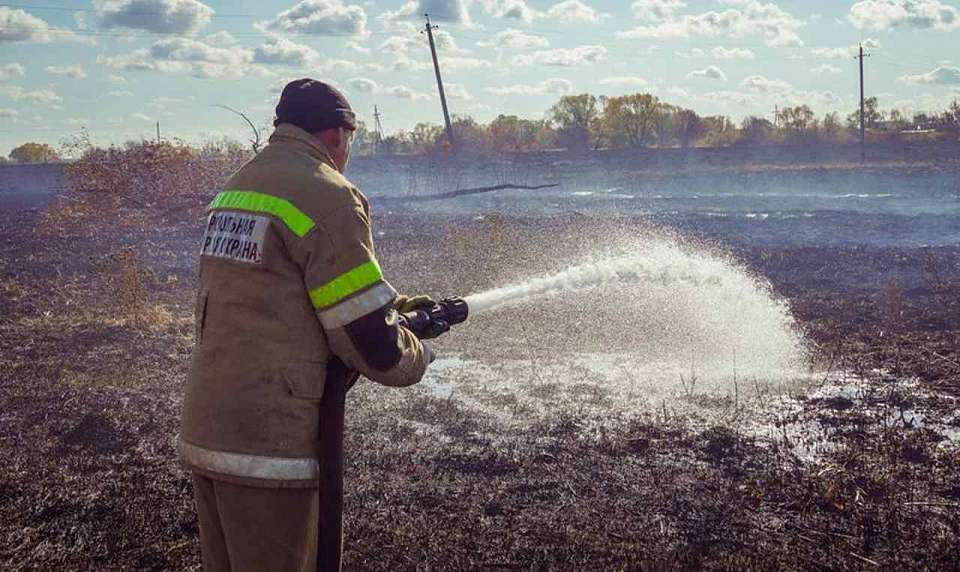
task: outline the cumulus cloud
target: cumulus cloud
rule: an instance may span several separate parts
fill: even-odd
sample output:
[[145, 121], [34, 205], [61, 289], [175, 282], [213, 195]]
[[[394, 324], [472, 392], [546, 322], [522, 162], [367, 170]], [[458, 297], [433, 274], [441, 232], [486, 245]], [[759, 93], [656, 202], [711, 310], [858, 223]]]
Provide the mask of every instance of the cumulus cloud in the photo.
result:
[[23, 10], [0, 6], [0, 43], [15, 42], [30, 42], [47, 43], [57, 41], [76, 41], [86, 43], [93, 43], [92, 39], [79, 37], [71, 31], [51, 26], [47, 22], [28, 13]]
[[234, 77], [241, 77], [256, 69], [252, 66], [254, 51], [244, 48], [230, 48], [216, 47], [194, 39], [180, 37], [163, 39], [146, 48], [115, 56], [99, 56], [98, 62], [117, 69], [140, 71], [157, 71], [169, 73], [188, 73], [199, 78]]
[[901, 81], [910, 84], [936, 85], [943, 86], [960, 86], [960, 68], [945, 66], [940, 66], [935, 69], [927, 73], [914, 75], [907, 75], [900, 77]]
[[5, 95], [17, 101], [21, 101], [41, 105], [46, 105], [52, 107], [58, 106], [64, 100], [57, 93], [50, 89], [25, 90], [18, 86], [0, 87], [0, 95]]
[[738, 91], [722, 90], [720, 91], [707, 92], [695, 98], [699, 100], [724, 104], [734, 104], [740, 106], [754, 105], [758, 102], [756, 96]]
[[357, 77], [359, 78], [353, 78], [347, 81], [348, 87], [358, 92], [365, 93], [379, 93], [381, 89], [380, 85], [375, 81], [371, 79]]
[[[448, 56], [443, 58], [442, 65], [444, 70], [459, 71], [467, 71], [492, 68], [493, 64], [491, 61], [479, 58], [470, 57]], [[428, 62], [426, 66], [432, 70], [432, 64]]]
[[[811, 53], [816, 56], [829, 59], [844, 59], [851, 58], [858, 55], [860, 45], [852, 45], [845, 47], [820, 47], [811, 49]], [[875, 49], [880, 47], [881, 43], [875, 39], [869, 38], [863, 41], [862, 45], [865, 50]]]
[[945, 31], [960, 29], [960, 10], [939, 0], [860, 0], [851, 7], [848, 16], [851, 23], [859, 29], [878, 30], [887, 30], [899, 27], [908, 27], [925, 30], [930, 29]]
[[0, 108], [0, 119], [15, 119], [19, 116], [19, 112], [17, 110], [8, 108]]
[[308, 46], [296, 43], [284, 38], [271, 38], [254, 50], [253, 62], [271, 65], [305, 66], [319, 59], [319, 54]]
[[126, 90], [115, 90], [108, 93], [109, 96], [114, 97], [131, 97], [135, 94], [133, 92]]
[[716, 46], [711, 51], [713, 58], [719, 60], [746, 59], [751, 60], [755, 58], [754, 52], [749, 49], [741, 48], [726, 48], [722, 46]]
[[136, 29], [165, 34], [193, 34], [207, 25], [214, 11], [207, 5], [196, 0], [97, 0], [94, 4], [97, 11], [100, 26], [104, 28], [121, 28]]
[[629, 39], [680, 39], [698, 36], [713, 37], [741, 38], [754, 35], [762, 36], [766, 44], [771, 47], [804, 45], [797, 32], [804, 26], [803, 22], [773, 3], [764, 3], [757, 0], [739, 0], [727, 3], [737, 6], [720, 12], [710, 11], [697, 14], [674, 14], [663, 20], [652, 24], [638, 26], [630, 30], [617, 32], [617, 37]]
[[84, 79], [87, 75], [84, 69], [79, 65], [73, 65], [71, 66], [46, 66], [45, 71], [51, 74], [56, 75], [70, 77], [76, 79]]
[[544, 14], [547, 19], [555, 20], [566, 23], [589, 23], [591, 24], [599, 22], [600, 16], [596, 10], [579, 0], [565, 0], [550, 7]]
[[640, 77], [632, 76], [616, 76], [603, 78], [598, 82], [602, 85], [640, 86], [644, 86], [648, 84], [647, 80]]
[[271, 20], [257, 22], [256, 27], [263, 31], [290, 33], [300, 33], [316, 35], [337, 35], [364, 36], [368, 34], [366, 27], [367, 15], [362, 7], [345, 3], [341, 0], [302, 0], [289, 9], [281, 12]]
[[526, 0], [481, 0], [480, 4], [488, 15], [496, 18], [517, 20], [526, 23], [530, 22], [540, 14], [527, 4]]
[[716, 66], [710, 65], [703, 69], [690, 72], [687, 76], [689, 78], [702, 77], [702, 78], [726, 81], [727, 78], [724, 72]]
[[811, 69], [810, 72], [818, 74], [837, 74], [842, 72], [842, 69], [836, 66], [824, 63]]
[[208, 43], [226, 45], [233, 44], [237, 42], [236, 38], [231, 34], [224, 30], [222, 30], [212, 34], [207, 35], [205, 39]]
[[149, 122], [153, 123], [154, 119], [147, 115], [139, 112], [129, 114], [129, 118], [136, 121], [145, 122]]
[[16, 63], [9, 63], [0, 65], [0, 81], [6, 81], [15, 78], [23, 77], [25, 74], [25, 68], [23, 65]]
[[544, 48], [549, 46], [549, 42], [545, 37], [530, 34], [516, 29], [508, 29], [498, 33], [490, 40], [478, 42], [477, 46], [486, 47], [491, 47], [499, 49], [525, 49]]
[[472, 100], [473, 96], [466, 88], [463, 84], [453, 83], [445, 84], [445, 95], [453, 99]]
[[467, 8], [468, 0], [409, 0], [395, 11], [386, 11], [377, 18], [387, 23], [413, 19], [421, 20], [424, 14], [429, 14], [432, 21], [442, 21], [458, 23], [467, 25], [471, 23], [470, 16]]
[[508, 86], [487, 88], [486, 91], [492, 94], [501, 96], [508, 95], [535, 96], [553, 94], [565, 94], [570, 93], [573, 89], [572, 82], [566, 79], [558, 78], [552, 78], [540, 82], [534, 85], [517, 84]]
[[110, 74], [108, 77], [108, 82], [115, 84], [127, 84], [127, 79], [122, 76], [114, 74]]
[[574, 48], [562, 48], [538, 51], [528, 54], [520, 54], [513, 57], [511, 61], [515, 65], [521, 66], [534, 64], [538, 65], [568, 67], [600, 62], [606, 60], [607, 49], [599, 45], [585, 45]]
[[685, 2], [678, 0], [635, 0], [631, 6], [633, 12], [636, 17], [640, 19], [655, 22], [659, 22], [671, 18], [680, 10], [686, 6]]
[[760, 75], [751, 75], [744, 79], [740, 84], [740, 88], [755, 93], [782, 93], [790, 90], [791, 86], [787, 81], [770, 79]]
[[425, 93], [419, 92], [408, 87], [399, 85], [386, 89], [385, 93], [394, 97], [415, 101], [430, 99], [430, 95]]

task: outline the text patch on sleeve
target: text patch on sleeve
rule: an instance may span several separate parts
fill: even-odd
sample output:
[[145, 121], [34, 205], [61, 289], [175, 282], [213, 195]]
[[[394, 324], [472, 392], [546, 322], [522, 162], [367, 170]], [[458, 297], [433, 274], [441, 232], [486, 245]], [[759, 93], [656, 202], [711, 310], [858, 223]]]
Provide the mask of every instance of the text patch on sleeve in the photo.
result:
[[246, 263], [258, 264], [262, 262], [264, 243], [264, 239], [269, 221], [269, 217], [249, 213], [230, 211], [215, 211], [210, 214], [202, 243], [201, 255], [224, 258]]

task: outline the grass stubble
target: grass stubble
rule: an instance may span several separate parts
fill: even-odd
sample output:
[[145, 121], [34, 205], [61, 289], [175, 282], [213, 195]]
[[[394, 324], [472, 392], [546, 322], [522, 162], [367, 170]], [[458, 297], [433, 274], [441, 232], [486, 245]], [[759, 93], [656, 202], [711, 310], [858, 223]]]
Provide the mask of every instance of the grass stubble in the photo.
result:
[[[353, 570], [535, 569], [949, 569], [960, 560], [960, 449], [941, 429], [960, 426], [956, 404], [960, 391], [960, 253], [955, 249], [777, 249], [742, 247], [732, 253], [788, 301], [811, 346], [818, 371], [846, 372], [847, 381], [824, 374], [822, 384], [856, 385], [856, 392], [782, 394], [741, 379], [735, 395], [717, 395], [704, 389], [693, 372], [678, 383], [676, 401], [633, 411], [617, 408], [618, 396], [584, 370], [550, 352], [551, 328], [570, 335], [564, 324], [542, 327], [490, 318], [436, 343], [439, 353], [484, 356], [494, 369], [505, 354], [529, 361], [529, 369], [497, 370], [515, 383], [515, 392], [489, 390], [467, 371], [451, 369], [438, 374], [454, 391], [444, 397], [421, 387], [396, 392], [362, 382], [348, 398], [345, 569]], [[175, 446], [180, 398], [193, 338], [194, 252], [199, 221], [166, 222], [165, 241], [145, 229], [49, 240], [28, 215], [0, 229], [4, 255], [0, 267], [0, 563], [4, 569], [199, 569], [197, 529], [188, 477], [176, 462]], [[529, 266], [537, 255], [523, 245], [548, 244], [562, 261], [565, 237], [609, 228], [579, 216], [536, 222], [497, 216], [475, 221], [439, 216], [431, 226], [400, 214], [380, 217], [380, 257], [400, 290], [457, 293], [478, 290]], [[760, 433], [749, 430], [752, 414], [775, 401], [789, 402]], [[563, 380], [547, 375], [542, 363], [568, 368]]]

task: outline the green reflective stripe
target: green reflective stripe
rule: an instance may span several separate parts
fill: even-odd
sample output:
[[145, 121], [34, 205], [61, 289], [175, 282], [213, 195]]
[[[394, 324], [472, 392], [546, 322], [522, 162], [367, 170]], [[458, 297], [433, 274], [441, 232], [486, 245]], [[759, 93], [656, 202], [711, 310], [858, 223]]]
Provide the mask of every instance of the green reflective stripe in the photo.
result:
[[248, 191], [223, 191], [218, 194], [209, 205], [208, 209], [223, 208], [234, 208], [249, 211], [270, 214], [282, 220], [291, 231], [299, 237], [306, 235], [315, 225], [313, 220], [287, 200], [263, 193]]
[[315, 309], [322, 309], [333, 305], [358, 292], [375, 284], [383, 279], [381, 269], [376, 261], [371, 260], [341, 275], [329, 282], [310, 291], [310, 297]]

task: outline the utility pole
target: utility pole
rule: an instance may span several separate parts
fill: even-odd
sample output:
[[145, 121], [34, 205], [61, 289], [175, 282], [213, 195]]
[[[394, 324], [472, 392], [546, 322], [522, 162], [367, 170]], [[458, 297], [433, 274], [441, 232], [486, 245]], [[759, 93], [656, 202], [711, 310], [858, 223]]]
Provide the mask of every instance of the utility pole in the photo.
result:
[[865, 125], [864, 70], [864, 58], [870, 56], [864, 54], [862, 42], [859, 45], [859, 53], [856, 57], [859, 61], [860, 95], [860, 136], [861, 158], [861, 162], [865, 163]]
[[775, 104], [774, 117], [774, 121], [773, 123], [775, 131], [778, 127], [779, 117], [779, 106]]
[[160, 124], [158, 120], [156, 123], [156, 128], [157, 144], [159, 145], [161, 142]]
[[373, 151], [374, 155], [379, 154], [380, 146], [382, 142], [382, 132], [381, 115], [376, 105], [375, 106], [374, 114], [375, 124], [374, 147]]
[[438, 27], [430, 23], [429, 14], [425, 14], [426, 21], [425, 30], [427, 34], [433, 62], [445, 122], [447, 135], [451, 147], [455, 147], [455, 143], [442, 80], [434, 41], [432, 31]]

